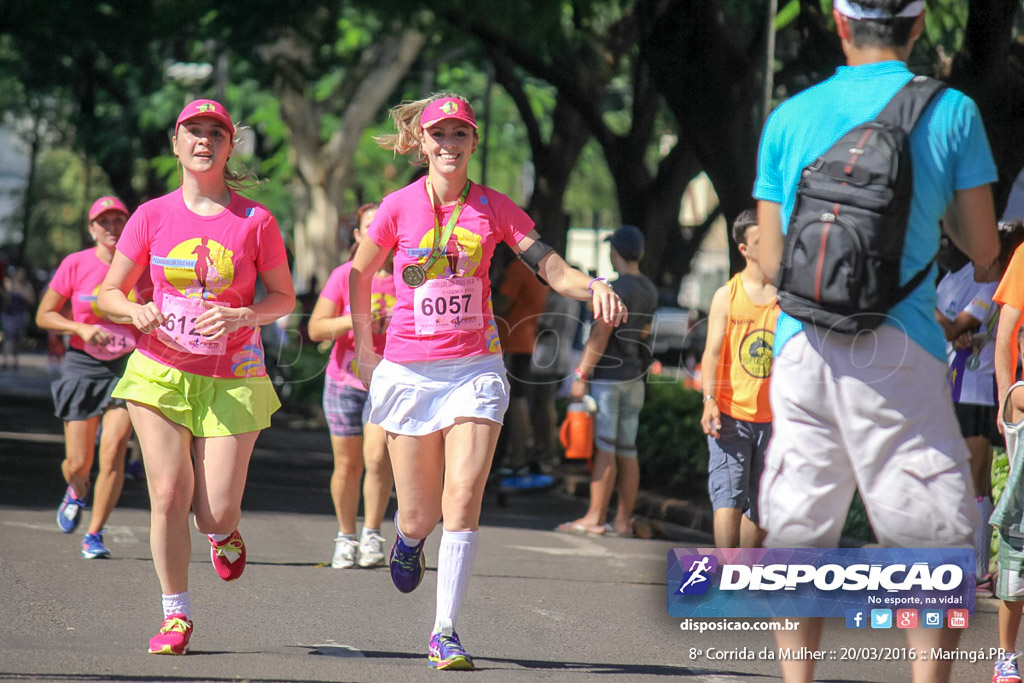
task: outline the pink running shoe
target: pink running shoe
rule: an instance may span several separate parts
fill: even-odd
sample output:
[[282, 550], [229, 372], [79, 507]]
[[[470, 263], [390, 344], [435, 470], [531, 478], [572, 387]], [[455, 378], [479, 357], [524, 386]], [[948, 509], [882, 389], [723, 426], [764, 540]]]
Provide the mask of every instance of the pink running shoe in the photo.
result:
[[225, 581], [234, 581], [242, 575], [246, 564], [246, 551], [244, 541], [236, 528], [228, 538], [218, 543], [208, 536], [211, 544], [211, 559], [218, 576]]
[[166, 616], [157, 635], [150, 639], [148, 653], [153, 654], [165, 654], [182, 655], [186, 654], [193, 627], [192, 621], [188, 620], [184, 614], [178, 613]]

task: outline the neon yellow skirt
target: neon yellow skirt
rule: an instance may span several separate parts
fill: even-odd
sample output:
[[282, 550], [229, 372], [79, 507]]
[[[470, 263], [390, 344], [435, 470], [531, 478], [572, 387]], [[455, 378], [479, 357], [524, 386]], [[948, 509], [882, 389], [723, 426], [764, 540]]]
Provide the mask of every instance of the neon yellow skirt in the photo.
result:
[[129, 358], [125, 372], [112, 393], [114, 397], [150, 406], [158, 410], [168, 419], [187, 428], [197, 437], [227, 436], [261, 430], [271, 425], [271, 415], [282, 406], [268, 377], [214, 378], [180, 371], [151, 359], [135, 350]]

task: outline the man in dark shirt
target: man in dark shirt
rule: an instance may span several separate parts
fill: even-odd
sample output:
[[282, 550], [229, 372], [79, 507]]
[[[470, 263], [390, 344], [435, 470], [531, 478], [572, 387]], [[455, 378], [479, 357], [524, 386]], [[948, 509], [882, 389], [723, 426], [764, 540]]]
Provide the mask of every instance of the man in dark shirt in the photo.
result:
[[[632, 535], [632, 517], [639, 486], [639, 470], [636, 445], [639, 414], [644, 402], [646, 374], [651, 362], [647, 341], [658, 296], [656, 287], [638, 268], [644, 249], [644, 234], [635, 226], [623, 225], [605, 240], [611, 243], [611, 262], [619, 277], [611, 285], [626, 305], [629, 312], [628, 320], [615, 329], [599, 320], [594, 321], [579, 366], [575, 371], [571, 392], [577, 400], [589, 391], [596, 401], [595, 438], [596, 447], [590, 483], [590, 505], [585, 515], [577, 520], [559, 525], [558, 531], [573, 533]], [[618, 484], [618, 506], [613, 522], [606, 523], [609, 501], [617, 480]]]

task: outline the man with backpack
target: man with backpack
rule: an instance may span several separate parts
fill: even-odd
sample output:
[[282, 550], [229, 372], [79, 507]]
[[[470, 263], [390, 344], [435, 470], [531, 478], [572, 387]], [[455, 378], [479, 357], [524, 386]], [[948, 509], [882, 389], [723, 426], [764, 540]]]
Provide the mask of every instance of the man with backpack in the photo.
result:
[[[881, 545], [891, 547], [971, 546], [972, 532], [979, 521], [968, 466], [969, 457], [954, 414], [947, 380], [943, 333], [934, 317], [936, 271], [933, 262], [939, 243], [939, 220], [950, 206], [949, 234], [982, 274], [991, 271], [999, 250], [990, 186], [997, 176], [977, 106], [952, 88], [935, 93], [930, 80], [914, 78], [905, 63], [924, 26], [924, 0], [834, 0], [833, 19], [848, 63], [827, 80], [782, 103], [771, 115], [762, 134], [755, 187], [763, 264], [769, 276], [779, 270], [781, 316], [777, 327], [770, 398], [774, 427], [761, 484], [760, 517], [768, 547], [837, 547], [854, 490], [858, 488]], [[774, 632], [781, 647], [818, 649], [822, 619], [802, 619], [799, 630]], [[947, 629], [907, 629], [912, 648], [955, 648], [960, 632]], [[914, 681], [947, 681], [952, 662], [928, 657], [910, 662]], [[787, 682], [813, 680], [814, 659], [782, 661], [782, 675]], [[885, 110], [879, 126], [865, 127]], [[843, 136], [859, 126], [855, 140]], [[911, 162], [911, 177], [899, 170]], [[895, 111], [886, 106], [897, 96]], [[896, 94], [913, 80], [906, 94]]]

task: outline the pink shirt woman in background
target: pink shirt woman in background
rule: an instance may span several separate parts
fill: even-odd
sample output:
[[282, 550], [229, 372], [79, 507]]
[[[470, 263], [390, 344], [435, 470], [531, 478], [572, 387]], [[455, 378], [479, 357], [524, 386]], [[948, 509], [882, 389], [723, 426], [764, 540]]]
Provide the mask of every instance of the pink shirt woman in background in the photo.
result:
[[[100, 294], [101, 309], [128, 318], [143, 334], [113, 395], [125, 399], [142, 448], [151, 500], [151, 550], [161, 587], [164, 622], [149, 643], [150, 654], [185, 654], [193, 628], [187, 580], [191, 550], [189, 513], [192, 509], [196, 528], [208, 537], [213, 565], [220, 578], [229, 582], [241, 577], [247, 553], [238, 528], [249, 461], [258, 435], [280, 405], [266, 372], [259, 328], [294, 310], [295, 296], [282, 237], [274, 218], [265, 207], [236, 193], [231, 186], [245, 177], [227, 170], [227, 162], [234, 148], [234, 125], [222, 104], [211, 100], [197, 100], [186, 105], [177, 119], [172, 145], [181, 167], [182, 188], [140, 206], [126, 226]], [[147, 269], [154, 284], [153, 301], [144, 305], [130, 301], [125, 294]], [[253, 300], [257, 276], [268, 292], [260, 301]]]
[[[428, 647], [428, 660], [438, 669], [473, 669], [474, 665], [455, 632], [455, 620], [469, 581], [478, 542], [479, 517], [486, 480], [508, 400], [508, 386], [491, 305], [488, 271], [494, 248], [502, 241], [524, 257], [556, 291], [573, 298], [593, 301], [595, 315], [616, 326], [626, 316], [625, 307], [609, 286], [569, 267], [562, 258], [540, 242], [532, 220], [505, 195], [468, 181], [468, 164], [479, 140], [472, 107], [459, 95], [441, 94], [424, 100], [401, 104], [390, 111], [398, 132], [378, 139], [378, 144], [402, 154], [415, 153], [415, 162], [428, 166], [427, 176], [385, 198], [354, 259], [351, 275], [352, 310], [358, 373], [370, 389], [371, 419], [386, 431], [399, 505], [395, 520], [397, 538], [388, 558], [393, 582], [400, 591], [410, 592], [418, 586], [425, 570], [424, 542], [441, 518], [444, 525], [439, 547], [436, 615]], [[372, 345], [371, 280], [393, 249], [397, 300], [382, 360]]]
[[[67, 488], [57, 513], [57, 524], [64, 533], [72, 533], [77, 527], [87, 503], [97, 435], [102, 425], [99, 447], [99, 466], [93, 498], [93, 509], [88, 528], [82, 542], [82, 557], [89, 559], [110, 557], [110, 552], [103, 542], [103, 529], [120, 496], [124, 482], [125, 456], [132, 429], [125, 403], [111, 395], [140, 334], [127, 318], [117, 319], [100, 311], [97, 304], [97, 292], [112, 262], [117, 241], [129, 216], [128, 210], [118, 198], [108, 196], [96, 199], [89, 211], [89, 232], [96, 246], [69, 255], [61, 262], [40, 302], [36, 317], [38, 327], [54, 332], [73, 335], [62, 362], [61, 375], [51, 386], [56, 415], [64, 421], [65, 455], [61, 468]], [[136, 288], [149, 298], [152, 288], [147, 278], [141, 278]], [[65, 314], [70, 301], [70, 318]]]
[[[335, 340], [324, 380], [323, 407], [330, 432], [334, 461], [330, 490], [339, 527], [331, 564], [332, 568], [373, 567], [384, 564], [384, 539], [381, 528], [393, 485], [393, 479], [383, 428], [364, 419], [368, 408], [368, 393], [356, 373], [350, 301], [350, 273], [352, 265], [350, 261], [333, 270], [318, 298], [309, 321], [309, 334], [313, 341]], [[371, 288], [371, 307], [373, 343], [376, 352], [383, 352], [386, 331], [395, 303], [395, 287], [389, 258], [373, 278]], [[376, 212], [377, 204], [368, 204], [360, 208], [359, 225], [354, 231], [357, 242], [352, 251], [353, 255], [364, 231]], [[356, 537], [356, 518], [359, 505], [361, 479], [364, 512], [362, 533]]]

